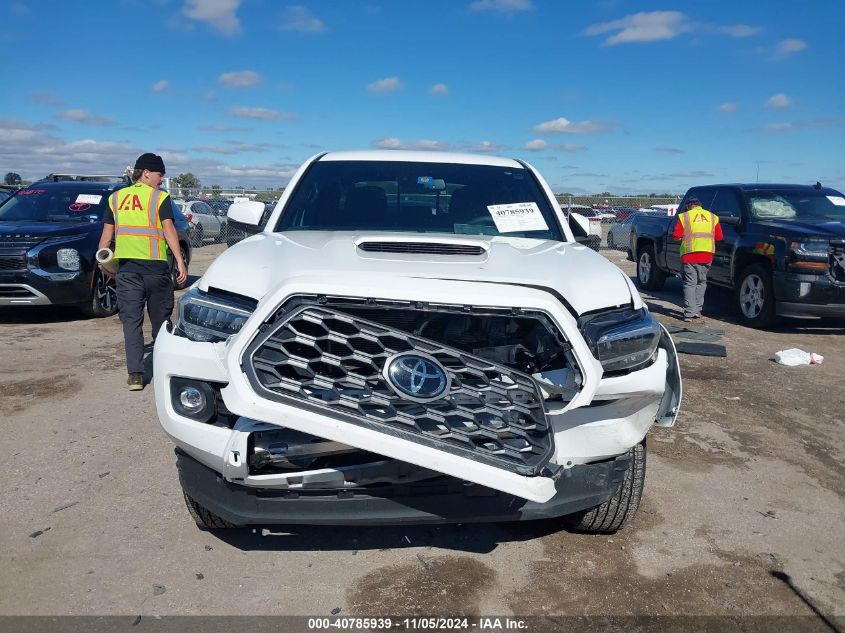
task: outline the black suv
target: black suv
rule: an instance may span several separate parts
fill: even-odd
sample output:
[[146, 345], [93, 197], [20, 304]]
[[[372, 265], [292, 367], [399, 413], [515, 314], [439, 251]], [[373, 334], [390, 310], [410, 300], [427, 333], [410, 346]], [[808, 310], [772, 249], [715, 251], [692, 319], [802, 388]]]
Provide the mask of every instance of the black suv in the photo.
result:
[[[19, 190], [0, 205], [0, 306], [65, 304], [79, 306], [86, 315], [97, 317], [109, 316], [118, 311], [114, 281], [99, 272], [94, 259], [103, 226], [103, 215], [108, 206], [108, 195], [128, 184], [124, 182], [64, 181], [37, 182]], [[191, 256], [186, 222], [176, 217], [175, 223], [186, 266]]]

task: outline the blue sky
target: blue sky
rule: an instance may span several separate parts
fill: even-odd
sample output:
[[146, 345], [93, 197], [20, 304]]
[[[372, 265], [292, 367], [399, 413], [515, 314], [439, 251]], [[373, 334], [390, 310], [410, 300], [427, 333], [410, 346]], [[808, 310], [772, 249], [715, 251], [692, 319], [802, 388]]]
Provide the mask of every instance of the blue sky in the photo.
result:
[[59, 171], [115, 172], [146, 150], [163, 154], [170, 175], [190, 170], [207, 185], [282, 186], [302, 161], [318, 151], [383, 147], [485, 152], [521, 158], [536, 165], [557, 192], [682, 192], [692, 185], [732, 181], [768, 181], [823, 184], [845, 189], [845, 41], [843, 0], [689, 1], [426, 0], [287, 2], [280, 0], [129, 0], [73, 2], [19, 0], [0, 3], [0, 35], [8, 70], [0, 102], [0, 172], [15, 171], [28, 179]]

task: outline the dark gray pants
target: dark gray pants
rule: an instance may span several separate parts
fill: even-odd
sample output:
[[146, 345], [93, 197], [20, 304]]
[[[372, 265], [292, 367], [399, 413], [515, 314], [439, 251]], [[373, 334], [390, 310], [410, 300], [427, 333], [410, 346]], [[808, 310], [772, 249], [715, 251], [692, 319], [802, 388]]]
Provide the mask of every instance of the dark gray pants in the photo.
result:
[[164, 322], [171, 317], [174, 305], [174, 290], [171, 276], [167, 274], [144, 275], [129, 272], [125, 273], [120, 272], [117, 276], [116, 288], [120, 317], [123, 327], [127, 367], [128, 373], [143, 373], [144, 340], [143, 335], [144, 309], [145, 303], [152, 326], [153, 341]]
[[683, 264], [682, 277], [683, 283], [684, 305], [684, 316], [700, 316], [703, 308], [707, 282], [707, 276], [712, 264]]

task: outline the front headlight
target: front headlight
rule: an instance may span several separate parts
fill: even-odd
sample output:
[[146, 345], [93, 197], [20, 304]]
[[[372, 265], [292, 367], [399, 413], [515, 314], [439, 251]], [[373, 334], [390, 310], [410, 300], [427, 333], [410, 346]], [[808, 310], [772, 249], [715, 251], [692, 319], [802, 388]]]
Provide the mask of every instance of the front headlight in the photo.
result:
[[808, 255], [812, 257], [827, 256], [829, 248], [829, 244], [825, 241], [792, 241], [790, 247], [790, 248], [799, 258]]
[[73, 248], [62, 248], [57, 250], [57, 263], [58, 267], [65, 270], [76, 271], [80, 269], [80, 261], [79, 252]]
[[238, 332], [254, 310], [254, 306], [226, 297], [205, 293], [197, 289], [191, 289], [180, 298], [178, 308], [178, 320], [174, 331], [176, 335], [183, 336], [195, 341], [212, 342], [221, 341]]
[[653, 360], [659, 343], [661, 331], [660, 325], [646, 309], [634, 310], [629, 308], [604, 312], [583, 317], [580, 323], [581, 330], [594, 355], [602, 364], [605, 374], [630, 371], [641, 368]]

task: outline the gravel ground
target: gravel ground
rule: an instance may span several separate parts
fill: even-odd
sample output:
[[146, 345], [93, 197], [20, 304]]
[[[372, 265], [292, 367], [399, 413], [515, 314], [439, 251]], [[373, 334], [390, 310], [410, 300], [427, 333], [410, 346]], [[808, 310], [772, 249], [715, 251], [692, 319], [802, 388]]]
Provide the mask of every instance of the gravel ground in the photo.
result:
[[[633, 523], [612, 537], [567, 533], [554, 523], [385, 528], [305, 528], [212, 534], [197, 530], [183, 505], [170, 442], [158, 426], [152, 387], [136, 394], [127, 391], [119, 319], [87, 320], [71, 309], [0, 309], [0, 411], [6, 458], [0, 493], [0, 615], [304, 614], [547, 615], [808, 615], [845, 616], [845, 477], [845, 390], [845, 338], [841, 324], [789, 322], [767, 332], [737, 326], [727, 293], [711, 290], [705, 311], [709, 327], [724, 328], [727, 358], [681, 355], [685, 397], [677, 426], [649, 434], [649, 465], [643, 503]], [[674, 323], [681, 283], [673, 278], [662, 292], [645, 296], [663, 323]], [[790, 346], [824, 354], [824, 365], [787, 368], [772, 362], [773, 353]], [[190, 272], [200, 274], [225, 246], [197, 248]], [[634, 267], [617, 252], [603, 253], [630, 275]], [[816, 630], [832, 630], [818, 617]]]

